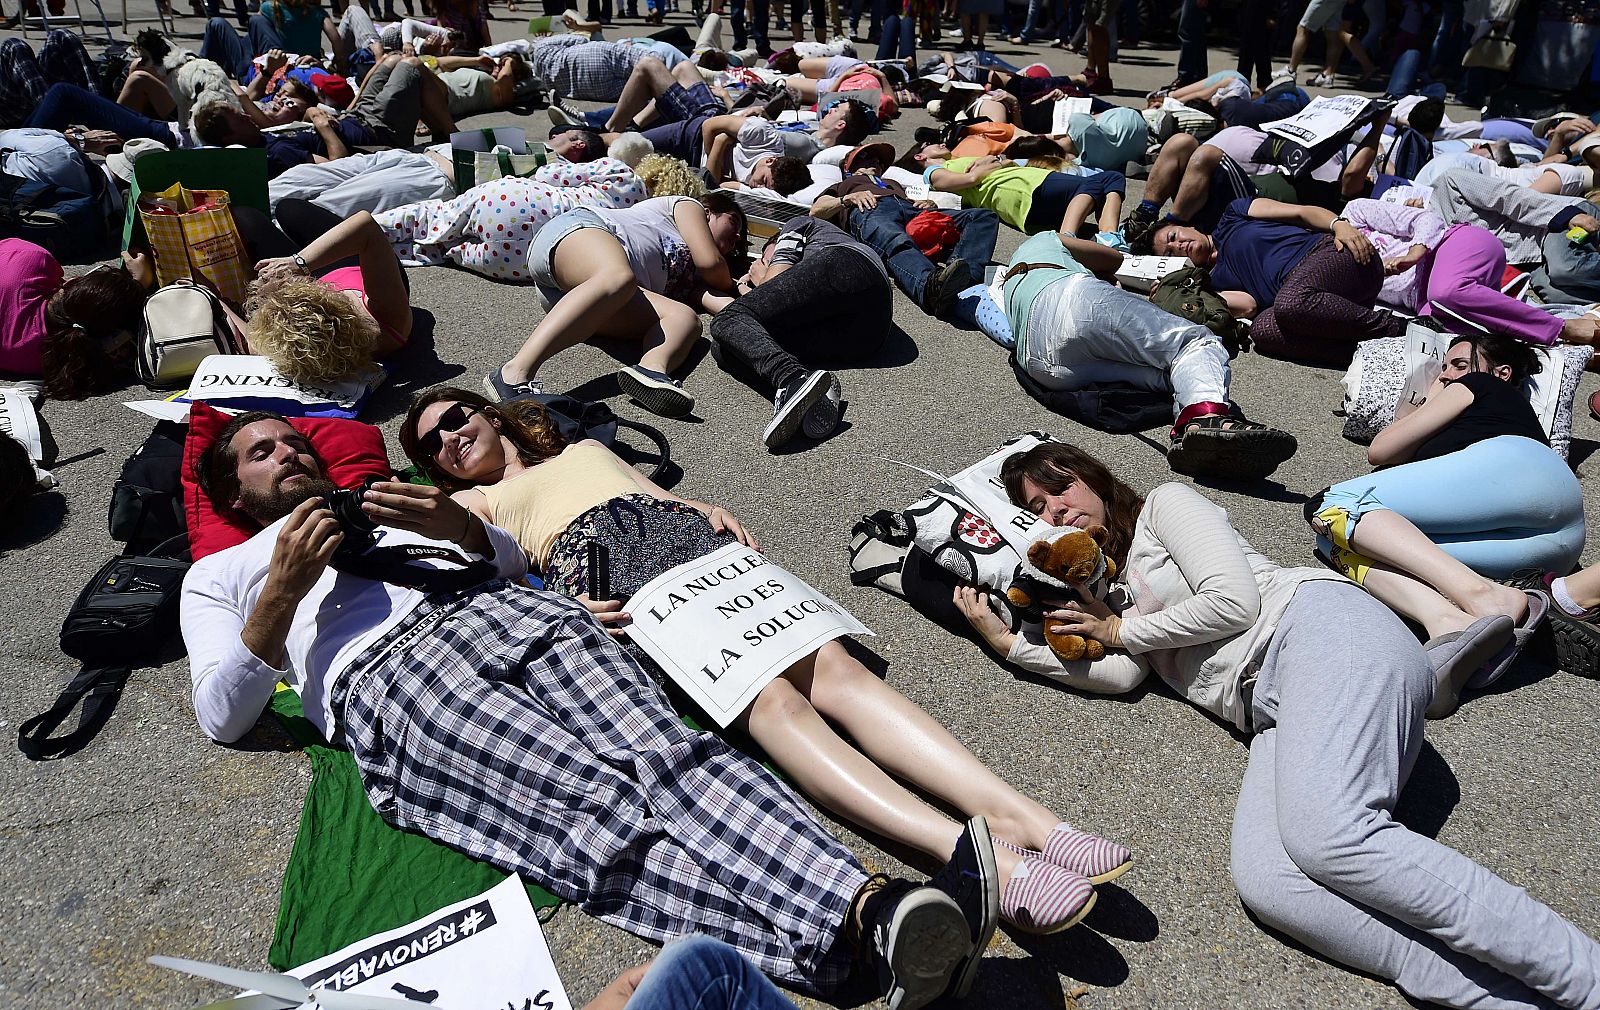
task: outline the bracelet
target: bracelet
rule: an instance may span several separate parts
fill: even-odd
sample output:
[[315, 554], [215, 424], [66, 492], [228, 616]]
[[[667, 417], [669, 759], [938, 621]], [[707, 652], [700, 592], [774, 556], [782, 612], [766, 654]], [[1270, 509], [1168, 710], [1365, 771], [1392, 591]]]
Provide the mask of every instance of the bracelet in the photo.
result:
[[461, 535], [456, 542], [459, 545], [465, 546], [465, 541], [470, 535], [471, 524], [474, 515], [470, 510], [466, 510], [465, 521], [463, 531]]
[[300, 271], [310, 274], [310, 270], [303, 256], [297, 253], [292, 256], [293, 262]]

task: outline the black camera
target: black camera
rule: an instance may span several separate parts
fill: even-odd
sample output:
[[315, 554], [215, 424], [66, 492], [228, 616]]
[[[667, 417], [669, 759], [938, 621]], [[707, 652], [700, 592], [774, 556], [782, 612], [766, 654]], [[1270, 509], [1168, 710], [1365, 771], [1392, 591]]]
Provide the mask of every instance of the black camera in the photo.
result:
[[362, 553], [376, 543], [377, 522], [361, 509], [366, 494], [374, 484], [382, 479], [376, 476], [368, 476], [358, 487], [337, 490], [327, 497], [327, 504], [345, 538], [338, 550], [342, 553]]

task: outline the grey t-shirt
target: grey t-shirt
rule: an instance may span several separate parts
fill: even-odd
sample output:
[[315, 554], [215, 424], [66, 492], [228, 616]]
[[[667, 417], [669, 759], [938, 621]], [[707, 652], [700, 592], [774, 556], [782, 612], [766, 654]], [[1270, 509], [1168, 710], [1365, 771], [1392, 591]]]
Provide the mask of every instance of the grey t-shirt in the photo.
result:
[[867, 259], [888, 282], [889, 277], [884, 262], [875, 250], [852, 237], [849, 233], [827, 221], [807, 216], [789, 221], [773, 240], [774, 250], [770, 260], [773, 265], [783, 263], [793, 266], [798, 264], [807, 256], [829, 248], [846, 248]]
[[821, 151], [820, 145], [812, 134], [798, 131], [787, 130], [779, 131], [783, 144], [783, 155], [796, 158], [803, 162], [808, 163]]

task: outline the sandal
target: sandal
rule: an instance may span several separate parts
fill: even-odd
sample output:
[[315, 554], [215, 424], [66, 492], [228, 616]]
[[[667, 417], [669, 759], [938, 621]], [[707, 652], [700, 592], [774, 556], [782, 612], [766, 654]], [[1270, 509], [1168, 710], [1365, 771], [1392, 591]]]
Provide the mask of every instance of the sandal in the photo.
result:
[[1516, 625], [1507, 615], [1498, 615], [1478, 619], [1462, 631], [1441, 635], [1425, 643], [1424, 650], [1434, 671], [1435, 694], [1424, 712], [1427, 719], [1440, 719], [1453, 714], [1459, 706], [1461, 693], [1470, 679], [1476, 676], [1482, 666], [1514, 640]]
[[1181, 430], [1174, 434], [1168, 454], [1169, 465], [1174, 472], [1188, 476], [1208, 476], [1236, 480], [1256, 480], [1266, 478], [1297, 451], [1297, 442], [1293, 435], [1238, 416], [1208, 414], [1186, 421]]
[[1552, 607], [1552, 601], [1544, 591], [1537, 589], [1524, 589], [1529, 604], [1527, 612], [1521, 621], [1517, 623], [1512, 640], [1487, 665], [1476, 672], [1468, 681], [1467, 687], [1476, 690], [1490, 686], [1504, 675], [1538, 631]]

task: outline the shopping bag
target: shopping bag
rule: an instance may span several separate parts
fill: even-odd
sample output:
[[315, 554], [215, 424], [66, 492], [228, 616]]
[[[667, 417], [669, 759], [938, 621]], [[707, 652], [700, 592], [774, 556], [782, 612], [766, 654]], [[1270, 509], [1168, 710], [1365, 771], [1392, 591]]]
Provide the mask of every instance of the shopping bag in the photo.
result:
[[528, 177], [549, 161], [548, 149], [541, 143], [528, 144], [523, 129], [512, 127], [500, 127], [460, 132], [451, 135], [452, 160], [457, 190], [460, 194], [475, 186], [507, 176]]
[[265, 149], [259, 148], [208, 148], [149, 153], [135, 162], [124, 227], [123, 250], [129, 249], [138, 221], [137, 204], [140, 196], [160, 192], [179, 182], [192, 190], [227, 190], [232, 206], [252, 207], [270, 216], [271, 211], [268, 187], [268, 169]]
[[189, 190], [179, 183], [157, 194], [139, 198], [138, 210], [154, 257], [158, 281], [164, 286], [186, 278], [210, 287], [229, 302], [243, 303], [249, 278], [249, 263], [231, 211], [228, 192], [217, 190]]

